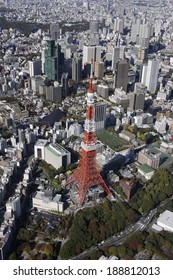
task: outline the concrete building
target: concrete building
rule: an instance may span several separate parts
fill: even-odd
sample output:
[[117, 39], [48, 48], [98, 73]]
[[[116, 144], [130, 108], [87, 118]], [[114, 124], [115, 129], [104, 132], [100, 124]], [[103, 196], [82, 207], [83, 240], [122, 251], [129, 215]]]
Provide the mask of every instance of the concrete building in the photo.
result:
[[119, 133], [119, 137], [127, 141], [128, 142], [134, 141], [136, 137], [134, 134], [128, 131], [123, 130]]
[[160, 163], [160, 153], [154, 153], [154, 150], [150, 149], [144, 149], [140, 151], [138, 155], [138, 162], [142, 164], [146, 164], [151, 167], [155, 169], [157, 169], [159, 167]]
[[122, 190], [125, 194], [127, 198], [128, 202], [133, 194], [134, 194], [135, 186], [134, 182], [133, 182], [129, 180], [123, 179], [119, 181], [119, 185], [122, 189]]
[[144, 107], [144, 103], [145, 97], [144, 93], [136, 92], [132, 92], [134, 93], [131, 93], [128, 95], [130, 100], [129, 103], [129, 108], [135, 111], [140, 110], [142, 110], [143, 112]]
[[4, 153], [5, 149], [7, 146], [7, 141], [3, 138], [1, 138], [0, 141], [0, 153]]
[[117, 70], [117, 64], [120, 58], [120, 47], [115, 46], [113, 49], [112, 56], [112, 70], [115, 71]]
[[94, 76], [98, 79], [103, 79], [104, 73], [104, 63], [102, 62], [97, 62], [95, 63]]
[[127, 109], [129, 105], [129, 97], [126, 93], [126, 92], [121, 89], [123, 88], [116, 88], [115, 91], [114, 95], [109, 96], [109, 100], [112, 102], [122, 106], [125, 109]]
[[131, 32], [131, 42], [135, 43], [137, 38], [137, 35], [139, 35], [140, 26], [140, 22], [138, 21], [139, 22], [132, 23]]
[[159, 218], [157, 220], [157, 225], [159, 226], [166, 231], [173, 232], [173, 212], [169, 211], [170, 210], [165, 210], [164, 212], [160, 214]]
[[123, 33], [124, 29], [124, 22], [123, 18], [121, 18], [117, 17], [114, 21], [114, 31], [119, 33]]
[[65, 167], [69, 164], [71, 163], [71, 153], [61, 146], [57, 144], [50, 144], [44, 147], [46, 148], [44, 149], [45, 153], [45, 161], [50, 164], [55, 168], [57, 169], [63, 166]]
[[70, 125], [67, 133], [67, 137], [70, 137], [72, 135], [78, 136], [79, 137], [83, 131], [81, 124], [77, 123], [74, 123]]
[[50, 33], [51, 39], [57, 41], [59, 39], [60, 33], [60, 28], [58, 23], [54, 24], [56, 23], [51, 23], [50, 26]]
[[62, 92], [62, 97], [65, 98], [67, 97], [69, 93], [69, 90], [68, 79], [69, 81], [68, 77], [68, 73], [63, 73], [61, 77]]
[[25, 133], [23, 129], [18, 129], [18, 132], [19, 142], [25, 142]]
[[19, 218], [21, 215], [21, 196], [19, 195], [15, 195], [11, 197], [10, 198], [6, 204], [6, 209], [11, 209], [13, 212], [16, 218]]
[[64, 210], [64, 203], [62, 201], [62, 196], [59, 194], [54, 195], [53, 193], [49, 195], [47, 195], [46, 196], [45, 191], [37, 191], [35, 195], [32, 199], [33, 207], [35, 207], [40, 211], [44, 210], [47, 211], [54, 211], [63, 212]]
[[41, 139], [37, 140], [37, 141], [34, 147], [34, 154], [35, 158], [36, 158], [40, 159], [45, 160], [45, 147], [47, 146], [48, 142], [48, 141], [44, 139]]
[[156, 121], [154, 125], [155, 130], [161, 134], [165, 134], [166, 132], [166, 126], [167, 122], [166, 117], [161, 118], [163, 119], [157, 120]]
[[95, 103], [94, 118], [95, 116], [95, 128], [96, 132], [100, 131], [105, 129], [106, 119], [106, 107], [107, 107], [106, 103], [97, 102], [99, 103]]
[[45, 79], [45, 77], [38, 75], [39, 76], [35, 76], [31, 78], [31, 88], [34, 93], [38, 93], [39, 91], [39, 87], [44, 85]]
[[48, 141], [43, 139], [39, 139], [36, 143], [34, 147], [34, 154], [35, 158], [41, 159], [46, 161], [48, 163], [55, 167], [57, 169], [63, 166], [65, 167], [69, 164], [71, 163], [71, 153], [61, 146], [57, 144], [53, 144], [53, 143], [48, 145]]
[[30, 77], [33, 77], [37, 75], [41, 75], [42, 73], [42, 61], [41, 59], [37, 59], [33, 61], [28, 61], [29, 69], [29, 73]]
[[62, 100], [62, 85], [58, 85], [60, 84], [58, 82], [54, 82], [54, 86], [52, 86], [52, 85], [48, 87], [47, 85], [46, 90], [46, 100], [48, 100], [52, 102], [61, 102]]
[[133, 117], [132, 122], [132, 123], [137, 125], [139, 127], [147, 124], [148, 125], [154, 124], [153, 123], [153, 116], [151, 114], [147, 113], [143, 113], [139, 115]]
[[136, 84], [135, 82], [135, 86], [134, 91], [137, 93], [141, 93], [146, 94], [147, 93], [147, 89], [146, 85], [145, 85], [141, 83], [137, 82]]
[[100, 46], [85, 46], [84, 44], [83, 51], [83, 68], [85, 64], [90, 63], [91, 63], [92, 60], [94, 64], [96, 62], [101, 62], [101, 53], [102, 47]]
[[115, 79], [115, 84], [116, 88], [121, 88], [126, 92], [127, 92], [128, 76], [128, 72], [129, 66], [127, 62], [125, 61], [119, 61], [117, 65], [117, 69]]
[[155, 172], [153, 168], [152, 169], [149, 165], [145, 164], [143, 164], [139, 166], [138, 169], [139, 174], [143, 176], [146, 180], [150, 180], [154, 174], [154, 172]]
[[76, 82], [78, 82], [82, 80], [82, 58], [76, 57], [72, 59], [72, 79]]
[[159, 65], [159, 59], [155, 58], [157, 59], [150, 60], [148, 61], [148, 65], [144, 65], [143, 67], [142, 76], [141, 84], [142, 83], [147, 86], [148, 91], [152, 93], [154, 93], [156, 90], [158, 81]]
[[105, 99], [107, 99], [109, 95], [109, 87], [108, 86], [103, 84], [99, 84], [97, 87], [97, 91], [98, 95], [99, 95]]
[[100, 38], [99, 31], [99, 22], [97, 21], [91, 21], [90, 24], [90, 46], [95, 46], [99, 45]]

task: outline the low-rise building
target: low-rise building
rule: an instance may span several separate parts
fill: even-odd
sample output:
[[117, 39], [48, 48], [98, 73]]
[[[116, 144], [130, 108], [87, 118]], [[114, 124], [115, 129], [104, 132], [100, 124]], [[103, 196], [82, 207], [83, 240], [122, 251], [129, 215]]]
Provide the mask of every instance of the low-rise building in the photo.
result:
[[66, 167], [67, 165], [71, 163], [71, 153], [63, 147], [61, 145], [55, 144], [54, 143], [48, 144], [48, 141], [43, 139], [39, 139], [36, 143], [34, 147], [34, 152], [35, 158], [38, 158], [44, 160], [53, 166], [57, 169], [61, 167], [62, 166]]
[[143, 164], [139, 166], [138, 169], [139, 174], [140, 174], [144, 177], [145, 177], [146, 180], [150, 180], [154, 174], [154, 169], [150, 167], [150, 166], [146, 164]]
[[122, 130], [120, 134], [119, 132], [119, 137], [129, 142], [134, 141], [136, 136], [134, 136], [136, 135], [128, 131]]
[[41, 185], [36, 193], [33, 197], [32, 199], [33, 205], [33, 207], [36, 207], [39, 211], [43, 210], [48, 211], [54, 211], [63, 212], [64, 210], [64, 204], [62, 201], [62, 196], [61, 194], [57, 194], [53, 191], [55, 190], [49, 186], [46, 187], [46, 186]]
[[161, 227], [165, 230], [171, 232], [173, 232], [173, 212], [172, 212], [168, 210], [167, 210], [162, 213], [160, 215], [157, 221], [157, 225]]
[[57, 169], [61, 167], [62, 166], [66, 167], [67, 165], [71, 163], [71, 153], [63, 147], [57, 144], [53, 144], [53, 143], [45, 147], [45, 161], [53, 166]]

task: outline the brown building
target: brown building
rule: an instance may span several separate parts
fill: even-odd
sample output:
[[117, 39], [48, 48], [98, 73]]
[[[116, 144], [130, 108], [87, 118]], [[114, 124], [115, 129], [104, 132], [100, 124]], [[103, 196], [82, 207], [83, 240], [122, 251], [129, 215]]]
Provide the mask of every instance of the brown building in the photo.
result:
[[116, 88], [121, 88], [126, 92], [127, 92], [128, 76], [129, 65], [128, 64], [126, 61], [119, 61], [117, 64], [116, 81]]
[[122, 190], [125, 194], [127, 197], [128, 202], [129, 200], [134, 193], [135, 189], [135, 185], [133, 181], [125, 179], [121, 179], [123, 180], [120, 180], [119, 184], [122, 189]]
[[94, 74], [97, 79], [103, 79], [104, 73], [104, 63], [102, 62], [96, 62], [95, 65], [95, 69]]
[[146, 164], [151, 167], [155, 169], [157, 169], [159, 167], [160, 163], [160, 153], [155, 153], [155, 151], [151, 149], [143, 149], [143, 150], [139, 152], [138, 157], [138, 162], [142, 164]]

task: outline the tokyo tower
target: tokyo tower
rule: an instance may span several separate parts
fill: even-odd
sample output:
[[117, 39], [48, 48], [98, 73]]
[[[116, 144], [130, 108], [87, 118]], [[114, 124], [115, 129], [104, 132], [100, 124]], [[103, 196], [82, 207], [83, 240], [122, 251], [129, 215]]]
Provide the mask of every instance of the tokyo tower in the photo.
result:
[[100, 174], [100, 172], [97, 166], [96, 157], [96, 136], [95, 131], [94, 108], [94, 93], [92, 81], [93, 80], [92, 71], [92, 62], [91, 64], [91, 71], [90, 82], [87, 94], [86, 117], [84, 128], [84, 132], [83, 139], [81, 143], [82, 150], [80, 160], [78, 166], [74, 172], [68, 180], [67, 179], [66, 185], [71, 184], [69, 183], [75, 182], [77, 186], [79, 196], [78, 197], [78, 205], [81, 206], [86, 198], [87, 193], [91, 187], [101, 186], [108, 195], [111, 195], [111, 192], [104, 181]]

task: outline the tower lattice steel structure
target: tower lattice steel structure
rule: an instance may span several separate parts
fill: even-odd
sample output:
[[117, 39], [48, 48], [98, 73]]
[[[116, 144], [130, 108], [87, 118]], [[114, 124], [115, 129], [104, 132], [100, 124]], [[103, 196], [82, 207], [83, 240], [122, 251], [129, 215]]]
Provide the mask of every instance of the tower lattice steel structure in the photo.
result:
[[91, 65], [91, 71], [90, 82], [87, 94], [87, 99], [86, 116], [83, 139], [81, 144], [82, 150], [80, 160], [78, 166], [74, 172], [68, 180], [67, 179], [66, 185], [71, 183], [75, 181], [77, 186], [79, 195], [78, 198], [78, 205], [82, 205], [89, 189], [94, 186], [101, 186], [109, 196], [111, 192], [104, 181], [97, 166], [96, 157], [96, 136], [95, 131], [94, 108], [94, 94], [93, 85], [92, 80], [93, 82], [92, 69], [92, 63]]

